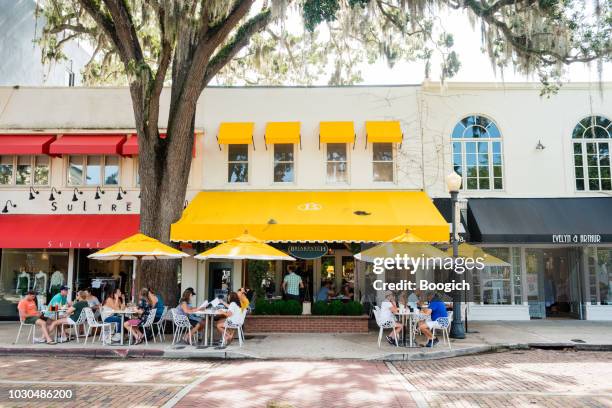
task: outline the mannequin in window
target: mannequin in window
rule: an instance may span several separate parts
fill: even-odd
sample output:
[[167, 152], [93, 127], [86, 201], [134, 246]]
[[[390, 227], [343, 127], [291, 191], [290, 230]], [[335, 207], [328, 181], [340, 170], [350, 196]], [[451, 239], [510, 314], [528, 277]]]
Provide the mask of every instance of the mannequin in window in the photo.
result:
[[48, 279], [47, 275], [44, 271], [40, 270], [37, 274], [34, 275], [34, 281], [32, 289], [33, 290], [38, 292], [37, 299], [39, 304], [46, 304], [47, 281]]
[[63, 273], [54, 265], [52, 268], [54, 271], [52, 275], [51, 276], [49, 286], [49, 292], [51, 296], [52, 296], [59, 292], [61, 287], [65, 284], [65, 281]]
[[21, 266], [23, 267], [20, 267], [20, 271], [17, 277], [16, 292], [18, 294], [24, 296], [29, 290], [31, 281], [30, 274], [26, 272], [25, 267]]

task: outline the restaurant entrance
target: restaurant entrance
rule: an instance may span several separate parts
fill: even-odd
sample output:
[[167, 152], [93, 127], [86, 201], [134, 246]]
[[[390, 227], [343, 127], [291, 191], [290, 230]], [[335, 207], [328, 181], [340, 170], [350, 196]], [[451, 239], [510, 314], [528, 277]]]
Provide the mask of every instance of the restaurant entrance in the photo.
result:
[[530, 318], [572, 318], [579, 319], [583, 318], [581, 307], [582, 301], [582, 293], [580, 283], [580, 269], [581, 251], [576, 248], [526, 248], [526, 255], [527, 296], [529, 305]]

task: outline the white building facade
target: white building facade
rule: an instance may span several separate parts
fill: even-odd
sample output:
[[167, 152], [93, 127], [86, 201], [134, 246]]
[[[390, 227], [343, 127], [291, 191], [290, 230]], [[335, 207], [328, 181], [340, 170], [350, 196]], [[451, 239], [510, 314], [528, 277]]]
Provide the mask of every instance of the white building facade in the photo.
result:
[[[485, 268], [474, 276], [469, 318], [475, 320], [521, 320], [556, 317], [612, 321], [612, 207], [609, 148], [612, 143], [612, 84], [604, 84], [602, 93], [596, 84], [571, 84], [549, 99], [540, 97], [538, 84], [424, 84], [418, 86], [255, 88], [207, 88], [198, 102], [194, 155], [185, 204], [191, 203], [200, 193], [231, 192], [426, 192], [448, 222], [450, 215], [444, 177], [454, 169], [465, 179], [460, 194], [463, 238], [508, 262], [511, 266]], [[133, 114], [127, 88], [0, 88], [0, 229], [1, 235], [0, 318], [16, 318], [15, 304], [26, 289], [39, 290], [42, 302], [63, 283], [74, 289], [91, 286], [97, 289], [129, 285], [130, 264], [118, 262], [99, 263], [86, 259], [90, 253], [138, 230], [139, 197]], [[354, 261], [351, 242], [322, 242], [328, 250], [311, 259], [299, 259], [298, 267], [308, 279], [308, 296], [312, 299], [325, 279], [332, 279], [337, 286], [354, 281], [356, 300], [374, 302], [368, 265]], [[182, 261], [181, 288], [194, 287], [201, 302], [226, 286], [235, 289], [247, 283], [239, 261], [197, 261], [191, 258]], [[266, 137], [269, 122], [299, 122], [299, 142], [269, 144]], [[392, 142], [367, 140], [366, 122], [399, 122], [402, 138]], [[321, 143], [322, 122], [353, 122], [354, 136], [351, 141]], [[223, 123], [253, 123], [250, 143], [225, 143], [218, 138]], [[278, 293], [286, 263], [272, 264], [273, 293]], [[170, 95], [163, 93], [160, 127], [165, 125]], [[196, 252], [202, 245], [185, 243], [184, 250]], [[278, 247], [286, 251], [291, 242], [277, 242]], [[391, 272], [384, 278], [391, 281], [397, 276]]]

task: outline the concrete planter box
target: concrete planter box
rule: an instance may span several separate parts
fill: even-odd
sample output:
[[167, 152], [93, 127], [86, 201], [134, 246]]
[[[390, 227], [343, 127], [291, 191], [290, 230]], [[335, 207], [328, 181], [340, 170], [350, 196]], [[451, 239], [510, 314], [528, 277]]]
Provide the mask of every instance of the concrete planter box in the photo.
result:
[[248, 315], [245, 321], [244, 329], [246, 334], [261, 333], [368, 333], [368, 315], [352, 316], [335, 316], [301, 315], [293, 316], [283, 315]]

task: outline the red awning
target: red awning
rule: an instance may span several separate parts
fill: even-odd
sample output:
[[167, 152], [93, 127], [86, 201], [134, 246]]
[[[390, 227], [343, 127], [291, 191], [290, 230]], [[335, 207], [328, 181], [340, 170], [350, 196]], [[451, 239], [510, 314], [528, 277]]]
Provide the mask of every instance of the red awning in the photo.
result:
[[52, 135], [15, 134], [14, 134], [0, 134], [0, 155], [35, 155], [48, 154], [50, 144], [55, 140], [56, 136]]
[[139, 214], [128, 214], [114, 215], [110, 214], [92, 215], [28, 215], [0, 215], [0, 248], [103, 248], [113, 244], [139, 231]]
[[108, 134], [67, 134], [51, 143], [49, 151], [51, 155], [74, 154], [120, 154], [122, 145], [126, 139], [126, 135]]
[[122, 145], [122, 149], [121, 154], [125, 156], [129, 156], [138, 155], [138, 139], [136, 135], [134, 135], [127, 139], [127, 141]]

